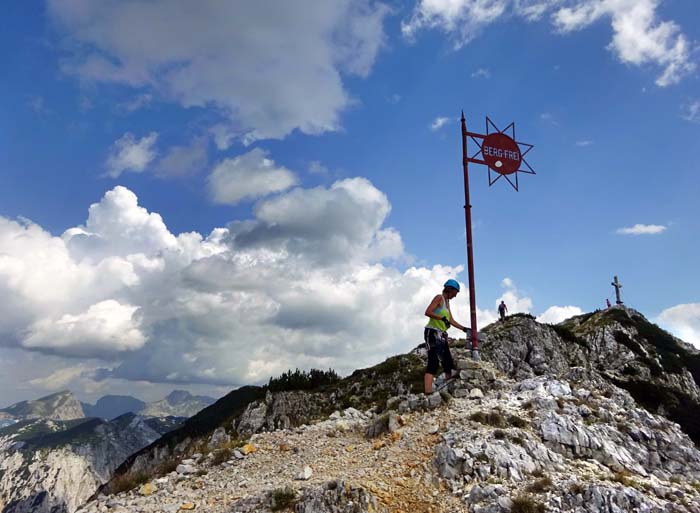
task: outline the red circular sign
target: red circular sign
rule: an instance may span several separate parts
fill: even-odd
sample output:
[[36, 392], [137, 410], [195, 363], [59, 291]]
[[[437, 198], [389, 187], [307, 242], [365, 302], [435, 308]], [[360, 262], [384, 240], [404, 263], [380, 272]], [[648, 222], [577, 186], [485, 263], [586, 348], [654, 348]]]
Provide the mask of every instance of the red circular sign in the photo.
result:
[[519, 147], [513, 139], [502, 133], [492, 133], [485, 137], [482, 144], [482, 153], [485, 163], [494, 171], [504, 175], [512, 174], [518, 170], [522, 161]]

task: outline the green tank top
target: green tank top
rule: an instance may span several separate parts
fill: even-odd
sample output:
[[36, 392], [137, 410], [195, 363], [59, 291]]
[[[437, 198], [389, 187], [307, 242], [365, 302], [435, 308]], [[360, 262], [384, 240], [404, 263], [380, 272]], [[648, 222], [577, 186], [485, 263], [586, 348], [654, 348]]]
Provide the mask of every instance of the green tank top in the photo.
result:
[[[450, 325], [447, 325], [441, 320], [430, 318], [428, 323], [427, 323], [426, 327], [436, 329], [442, 331], [447, 331]], [[441, 317], [446, 317], [451, 321], [451, 316], [449, 311], [446, 306], [446, 302], [444, 296], [442, 296], [442, 305], [435, 309], [432, 313]]]

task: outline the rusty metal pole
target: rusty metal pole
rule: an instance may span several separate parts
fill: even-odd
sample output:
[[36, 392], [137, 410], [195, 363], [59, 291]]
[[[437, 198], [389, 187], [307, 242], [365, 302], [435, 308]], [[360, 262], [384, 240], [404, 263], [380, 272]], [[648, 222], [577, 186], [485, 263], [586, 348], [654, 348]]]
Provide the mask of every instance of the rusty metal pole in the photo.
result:
[[479, 353], [477, 332], [476, 303], [474, 271], [472, 230], [471, 215], [471, 208], [469, 191], [468, 168], [467, 135], [466, 120], [462, 111], [461, 121], [463, 160], [464, 187], [465, 199], [465, 219], [466, 225], [467, 247], [468, 270], [470, 303], [471, 341], [472, 358], [476, 361], [480, 359]]

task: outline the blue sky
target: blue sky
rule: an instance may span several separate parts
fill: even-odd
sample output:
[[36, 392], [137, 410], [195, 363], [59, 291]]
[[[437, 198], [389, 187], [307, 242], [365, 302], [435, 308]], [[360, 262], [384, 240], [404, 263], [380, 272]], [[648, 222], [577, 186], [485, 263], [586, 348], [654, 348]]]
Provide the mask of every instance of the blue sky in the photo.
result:
[[[493, 320], [498, 300], [551, 321], [603, 306], [606, 297], [613, 300], [612, 275], [620, 276], [625, 302], [690, 342], [700, 345], [698, 180], [696, 158], [700, 125], [697, 42], [700, 38], [700, 16], [690, 0], [511, 0], [308, 2], [272, 17], [261, 2], [162, 9], [161, 2], [97, 2], [54, 0], [44, 3], [17, 2], [3, 7], [0, 35], [3, 69], [0, 97], [0, 289], [10, 304], [1, 307], [2, 404], [68, 387], [90, 400], [110, 389], [152, 399], [175, 387], [216, 394], [238, 384], [263, 381], [289, 367], [332, 366], [346, 372], [420, 343], [423, 308], [449, 275], [466, 284], [461, 145], [458, 118], [463, 109], [470, 129], [483, 132], [486, 114], [501, 128], [514, 120], [519, 140], [536, 145], [527, 158], [538, 174], [520, 176], [520, 193], [500, 182], [489, 189], [485, 167], [471, 166], [478, 308], [482, 324]], [[467, 323], [467, 293], [458, 296], [457, 315]]]

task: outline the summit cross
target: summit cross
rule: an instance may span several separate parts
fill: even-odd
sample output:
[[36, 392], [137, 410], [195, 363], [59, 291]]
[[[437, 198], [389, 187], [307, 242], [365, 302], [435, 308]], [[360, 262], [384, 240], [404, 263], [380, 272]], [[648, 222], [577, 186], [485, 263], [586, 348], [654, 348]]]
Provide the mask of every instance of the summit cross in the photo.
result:
[[617, 305], [621, 305], [624, 303], [621, 301], [620, 294], [620, 289], [622, 288], [622, 284], [619, 283], [618, 278], [617, 276], [614, 276], [614, 280], [611, 284], [615, 289], [616, 299], [616, 303]]

